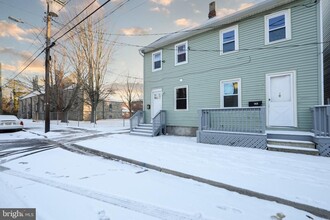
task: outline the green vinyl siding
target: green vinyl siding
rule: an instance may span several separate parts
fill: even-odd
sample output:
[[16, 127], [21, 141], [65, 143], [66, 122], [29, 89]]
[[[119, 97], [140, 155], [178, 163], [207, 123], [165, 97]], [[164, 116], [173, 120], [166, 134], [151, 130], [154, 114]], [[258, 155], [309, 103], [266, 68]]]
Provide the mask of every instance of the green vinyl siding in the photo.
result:
[[327, 42], [323, 44], [324, 65], [324, 103], [326, 104], [330, 104], [330, 27], [330, 7], [329, 0], [322, 0], [322, 4], [323, 24], [323, 42]]
[[[163, 108], [167, 113], [167, 123], [171, 126], [198, 126], [198, 119], [197, 110], [203, 108], [220, 108], [220, 81], [241, 78], [242, 107], [247, 107], [249, 101], [261, 101], [266, 105], [266, 74], [296, 70], [297, 85], [298, 130], [311, 130], [311, 119], [310, 107], [319, 104], [319, 95], [318, 44], [308, 44], [317, 41], [317, 7], [308, 8], [301, 6], [291, 8], [292, 39], [290, 40], [265, 46], [264, 33], [264, 16], [271, 13], [290, 8], [286, 6], [219, 28], [192, 37], [175, 43], [187, 41], [190, 49], [188, 55], [188, 63], [178, 66], [174, 65], [174, 43], [163, 48], [163, 70], [156, 72], [151, 71], [151, 56], [152, 52], [145, 54], [144, 62], [145, 98], [144, 105], [151, 104], [150, 94], [152, 89], [163, 88]], [[240, 51], [235, 53], [220, 55], [219, 31], [238, 24], [239, 47]], [[174, 110], [174, 87], [189, 86], [189, 104], [188, 111], [180, 112]], [[150, 110], [146, 109], [147, 118], [150, 122]], [[296, 1], [294, 5], [301, 5], [303, 1]]]

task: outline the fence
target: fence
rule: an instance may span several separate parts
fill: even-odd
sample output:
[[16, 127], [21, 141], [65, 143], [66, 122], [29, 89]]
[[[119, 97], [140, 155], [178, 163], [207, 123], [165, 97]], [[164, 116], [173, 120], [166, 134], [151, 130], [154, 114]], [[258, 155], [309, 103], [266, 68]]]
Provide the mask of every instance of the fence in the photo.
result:
[[[50, 120], [56, 120], [62, 122], [66, 122], [71, 120], [76, 121], [90, 121], [92, 116], [92, 115], [91, 111], [85, 111], [81, 112], [75, 111], [69, 111], [67, 112], [50, 112]], [[125, 118], [121, 111], [120, 112], [114, 111], [111, 112], [97, 111], [95, 115], [96, 120], [107, 119], [120, 119]], [[20, 118], [28, 119], [32, 119], [35, 121], [44, 120], [45, 118], [45, 114], [43, 111], [42, 113], [38, 112], [34, 112], [33, 114], [21, 114]]]

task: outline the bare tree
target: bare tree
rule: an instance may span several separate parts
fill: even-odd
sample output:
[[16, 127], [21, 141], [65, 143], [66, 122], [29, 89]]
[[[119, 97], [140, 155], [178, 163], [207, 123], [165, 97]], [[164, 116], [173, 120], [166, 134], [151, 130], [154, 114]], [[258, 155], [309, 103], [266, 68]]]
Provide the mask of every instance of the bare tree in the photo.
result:
[[[57, 112], [61, 112], [60, 116], [62, 121], [62, 122], [66, 122], [68, 117], [67, 116], [68, 111], [70, 111], [75, 103], [80, 103], [81, 95], [78, 93], [81, 92], [81, 84], [78, 77], [79, 73], [74, 72], [70, 72], [66, 67], [68, 58], [64, 50], [61, 54], [61, 58], [59, 59], [56, 53], [53, 56], [53, 69], [50, 74], [50, 85], [51, 103], [53, 103], [53, 110]], [[74, 70], [78, 69], [74, 67]]]
[[129, 116], [131, 117], [133, 113], [134, 109], [133, 102], [136, 101], [141, 101], [142, 99], [142, 90], [141, 85], [135, 77], [130, 77], [129, 73], [126, 77], [126, 79], [125, 83], [121, 89], [118, 89], [119, 96], [120, 96], [123, 102], [125, 107], [127, 108], [129, 112]]
[[71, 46], [73, 49], [70, 54], [70, 59], [71, 63], [74, 67], [79, 87], [81, 87], [86, 95], [85, 103], [89, 104], [91, 107], [91, 123], [95, 122], [96, 118], [96, 109], [100, 100], [104, 99], [113, 92], [112, 87], [105, 86], [105, 78], [107, 71], [107, 69], [114, 51], [114, 44], [107, 43], [104, 33], [105, 32], [100, 24], [94, 25], [92, 20], [90, 19], [78, 27], [78, 34], [73, 34], [71, 38]]

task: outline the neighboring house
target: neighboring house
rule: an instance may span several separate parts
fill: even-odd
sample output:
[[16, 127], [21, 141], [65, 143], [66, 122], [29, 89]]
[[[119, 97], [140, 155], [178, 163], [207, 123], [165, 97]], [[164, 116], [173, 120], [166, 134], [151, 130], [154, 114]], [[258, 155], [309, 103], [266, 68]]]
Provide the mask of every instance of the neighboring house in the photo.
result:
[[[43, 119], [43, 115], [45, 110], [44, 103], [44, 92], [42, 91], [37, 91], [37, 90], [21, 97], [19, 97], [19, 104], [18, 117], [26, 119], [35, 119], [33, 120]], [[38, 118], [41, 116], [42, 114], [42, 118]]]
[[[313, 128], [311, 107], [324, 104], [329, 97], [329, 43], [321, 43], [329, 39], [329, 27], [330, 13], [328, 0], [311, 1], [307, 0], [268, 0], [223, 18], [214, 17], [197, 27], [170, 34], [141, 49], [144, 56], [144, 122], [149, 124], [162, 109], [166, 114], [166, 126], [168, 134], [187, 135], [197, 135], [199, 142], [223, 144], [223, 135], [230, 136], [226, 132], [239, 132], [226, 144], [233, 145], [239, 142], [255, 143], [261, 135], [260, 148], [266, 148], [266, 134], [265, 129], [274, 131], [274, 138], [276, 133], [290, 133], [298, 131], [310, 132]], [[322, 108], [313, 112], [322, 111], [322, 117], [313, 120], [320, 120], [321, 127], [330, 119], [323, 112], [330, 111]], [[320, 134], [329, 137], [329, 124], [326, 124]], [[259, 133], [248, 139], [242, 132], [249, 133]], [[325, 148], [330, 149], [330, 141], [321, 145]], [[326, 54], [321, 53], [326, 46]], [[326, 152], [330, 155], [330, 150]]]
[[[45, 109], [44, 104], [44, 91], [34, 91], [19, 98], [19, 106], [18, 117], [26, 119], [40, 120], [44, 120]], [[101, 100], [97, 107], [96, 115], [97, 119], [122, 119], [122, 102], [111, 101], [107, 101]], [[91, 116], [91, 106], [85, 103], [84, 103], [81, 92], [77, 95], [80, 97], [75, 100], [67, 116], [69, 120], [80, 120], [89, 121]], [[56, 112], [54, 103], [52, 103], [50, 107], [51, 110], [50, 115], [51, 120], [61, 120], [62, 114], [61, 112]], [[63, 96], [63, 102], [67, 102], [71, 95], [72, 89], [68, 88], [64, 89]]]
[[[138, 100], [136, 101], [132, 101], [131, 105], [132, 107], [132, 115], [133, 115], [137, 112], [143, 110], [143, 102], [142, 100]], [[122, 114], [124, 118], [129, 119], [131, 116], [129, 109], [127, 108], [127, 104], [122, 103], [123, 114]]]

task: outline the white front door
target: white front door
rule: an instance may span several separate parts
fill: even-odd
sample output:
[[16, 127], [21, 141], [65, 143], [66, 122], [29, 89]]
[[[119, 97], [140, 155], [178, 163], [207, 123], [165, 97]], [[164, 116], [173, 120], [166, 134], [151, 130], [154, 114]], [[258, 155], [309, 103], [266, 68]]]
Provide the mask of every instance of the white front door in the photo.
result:
[[267, 102], [267, 125], [277, 127], [297, 127], [296, 104], [296, 95], [295, 76], [295, 72], [289, 72], [274, 74], [269, 74], [266, 76]]
[[154, 89], [156, 90], [152, 90], [151, 95], [151, 121], [152, 123], [152, 119], [161, 109], [162, 111], [162, 89]]

